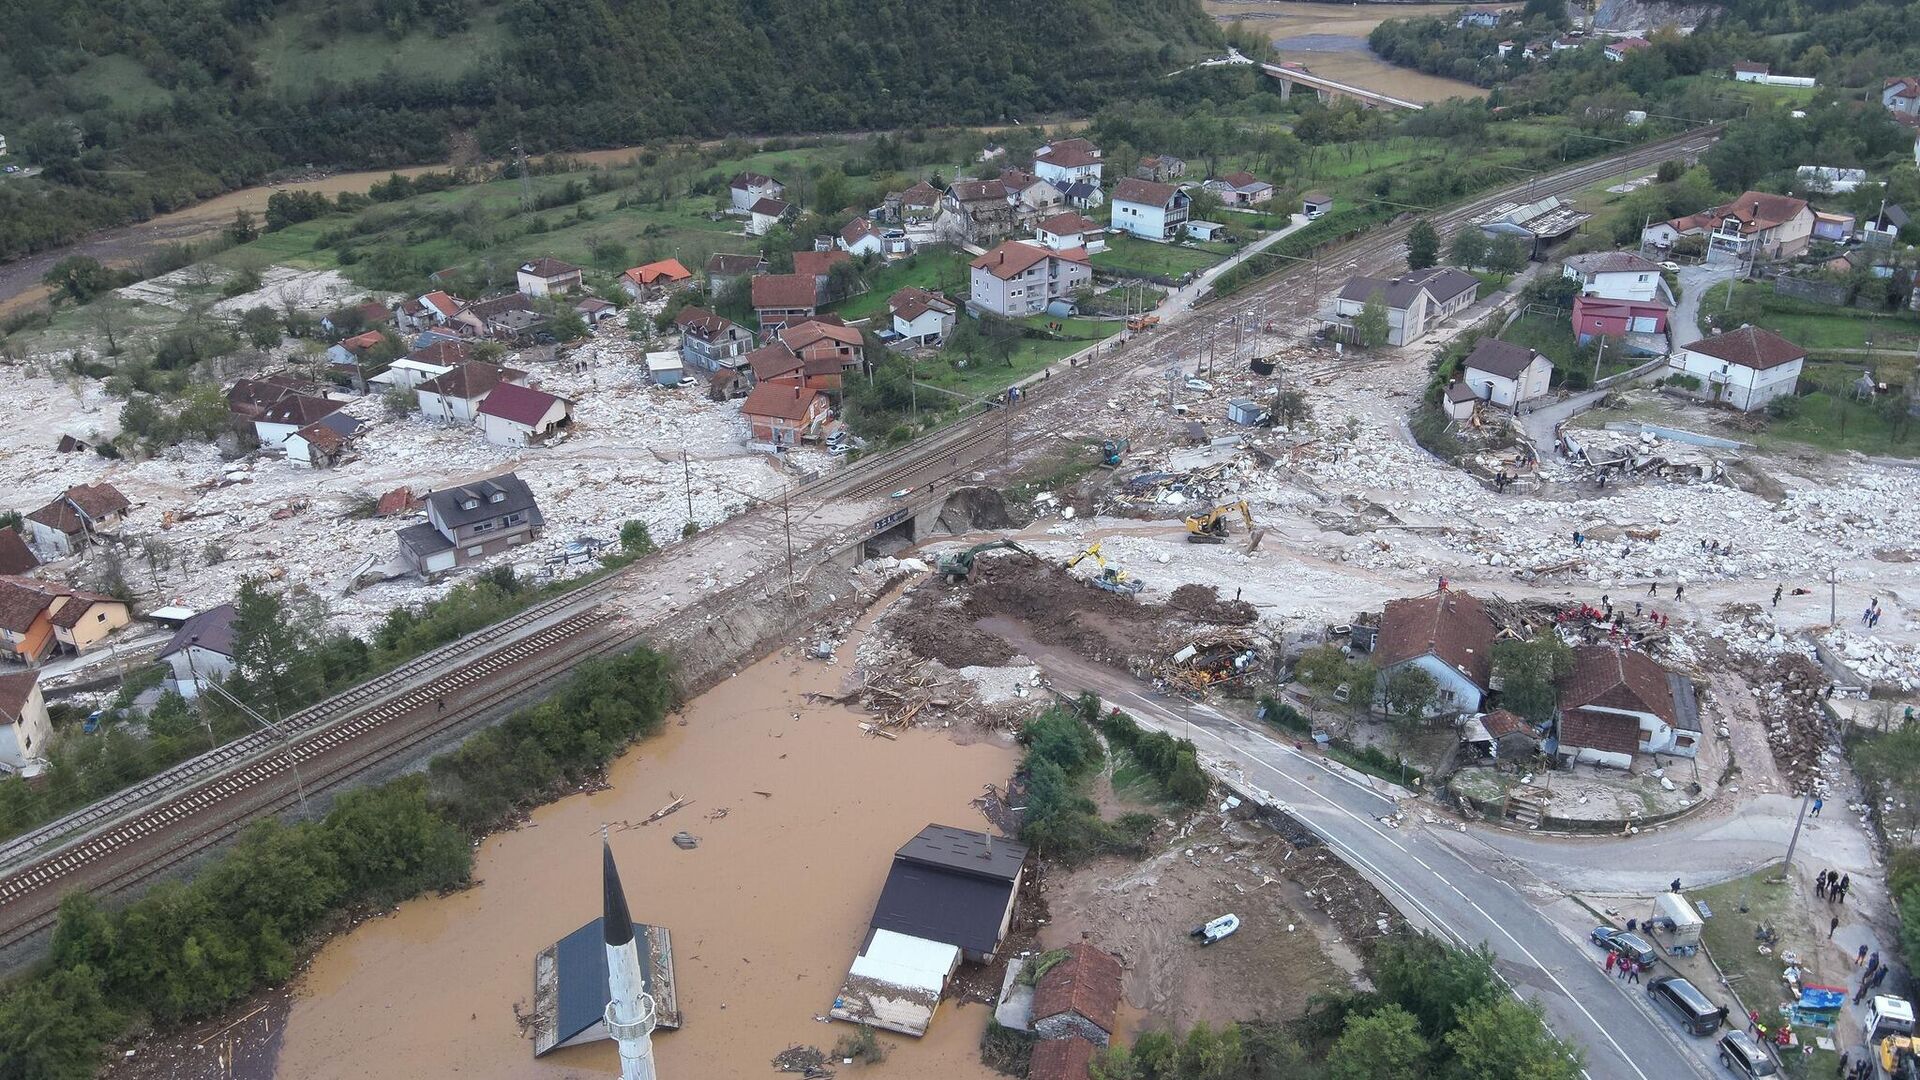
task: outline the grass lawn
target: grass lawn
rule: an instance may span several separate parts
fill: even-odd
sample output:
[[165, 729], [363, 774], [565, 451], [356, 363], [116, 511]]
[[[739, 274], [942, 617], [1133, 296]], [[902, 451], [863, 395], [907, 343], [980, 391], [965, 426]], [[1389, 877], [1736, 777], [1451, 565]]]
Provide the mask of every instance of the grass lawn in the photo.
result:
[[1913, 418], [1906, 413], [1903, 400], [1892, 403], [1855, 400], [1849, 387], [1860, 371], [1837, 365], [1816, 365], [1802, 374], [1801, 390], [1811, 385], [1819, 388], [1796, 398], [1788, 416], [1773, 419], [1761, 433], [1747, 437], [1762, 447], [1776, 447], [1783, 443], [1799, 443], [1834, 452], [1853, 450], [1864, 454], [1920, 458], [1920, 441]]
[[[1829, 954], [1836, 960], [1821, 967], [1835, 968], [1846, 963], [1823, 938], [1813, 932], [1792, 888], [1781, 879], [1781, 868], [1775, 864], [1742, 879], [1690, 892], [1694, 900], [1705, 901], [1715, 916], [1704, 921], [1703, 936], [1705, 945], [1746, 1007], [1758, 1012], [1769, 1025], [1778, 1019], [1777, 1005], [1786, 999], [1778, 952], [1789, 948], [1805, 958]], [[1817, 1049], [1809, 1056], [1791, 1050], [1782, 1055], [1784, 1071], [1787, 1076], [1823, 1078], [1834, 1075], [1839, 1055]], [[1754, 936], [1755, 925], [1771, 926], [1781, 935], [1772, 957], [1760, 954]], [[1795, 1028], [1798, 1039], [1811, 1047], [1823, 1029], [1803, 1025]], [[1828, 975], [1814, 981], [1836, 985], [1846, 980]], [[1743, 1026], [1737, 1008], [1728, 1025]], [[1845, 1049], [1851, 1044], [1844, 1035], [1836, 1041]], [[1743, 897], [1749, 909], [1745, 914], [1739, 910]], [[1717, 988], [1703, 987], [1713, 997]]]
[[1096, 270], [1115, 271], [1130, 271], [1173, 278], [1207, 269], [1221, 261], [1221, 256], [1199, 247], [1152, 242], [1121, 234], [1109, 236], [1106, 250], [1092, 255], [1089, 262]]
[[[1530, 348], [1548, 357], [1555, 365], [1557, 375], [1564, 380], [1569, 373], [1577, 372], [1590, 379], [1593, 375], [1594, 350], [1579, 348], [1569, 316], [1556, 317], [1534, 314], [1528, 314], [1519, 319], [1501, 335], [1500, 339]], [[1603, 378], [1633, 368], [1647, 358], [1628, 355], [1622, 350], [1609, 347], [1600, 368], [1599, 376]]]
[[1830, 307], [1775, 294], [1769, 284], [1739, 281], [1728, 307], [1727, 282], [1714, 285], [1701, 296], [1701, 317], [1715, 316], [1721, 326], [1737, 326], [1745, 322], [1768, 329], [1809, 350], [1863, 348], [1870, 340], [1875, 348], [1910, 348], [1920, 343], [1920, 316], [1910, 312], [1884, 313], [1844, 307]]
[[889, 298], [901, 288], [911, 286], [945, 293], [951, 297], [966, 293], [970, 256], [958, 249], [942, 245], [922, 249], [905, 259], [890, 263], [868, 277], [869, 291], [829, 306], [828, 310], [850, 321], [871, 317], [885, 312]]

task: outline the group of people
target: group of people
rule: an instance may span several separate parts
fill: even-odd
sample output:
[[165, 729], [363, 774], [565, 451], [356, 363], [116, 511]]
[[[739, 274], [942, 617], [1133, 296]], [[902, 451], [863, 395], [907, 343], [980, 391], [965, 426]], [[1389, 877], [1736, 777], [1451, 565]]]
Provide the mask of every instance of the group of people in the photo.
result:
[[[1816, 895], [1827, 900], [1831, 904], [1844, 905], [1846, 894], [1851, 886], [1850, 875], [1842, 873], [1838, 874], [1830, 870], [1823, 870], [1816, 879]], [[1865, 959], [1865, 949], [1863, 945], [1861, 960]]]
[[1844, 1080], [1871, 1080], [1876, 1070], [1872, 1056], [1864, 1056], [1850, 1065], [1850, 1055], [1843, 1053], [1840, 1059], [1837, 1074]]
[[1882, 611], [1877, 596], [1871, 598], [1870, 603], [1863, 613], [1862, 620], [1864, 626], [1871, 628], [1876, 627], [1882, 615]]
[[1623, 956], [1609, 949], [1605, 963], [1607, 972], [1630, 983], [1639, 983], [1643, 966], [1640, 961], [1632, 957]]
[[1859, 1003], [1885, 980], [1889, 967], [1881, 963], [1880, 955], [1877, 951], [1872, 953], [1870, 957], [1865, 956], [1868, 946], [1862, 945], [1855, 961], [1856, 967], [1865, 966], [1859, 986], [1853, 998], [1854, 1003]]

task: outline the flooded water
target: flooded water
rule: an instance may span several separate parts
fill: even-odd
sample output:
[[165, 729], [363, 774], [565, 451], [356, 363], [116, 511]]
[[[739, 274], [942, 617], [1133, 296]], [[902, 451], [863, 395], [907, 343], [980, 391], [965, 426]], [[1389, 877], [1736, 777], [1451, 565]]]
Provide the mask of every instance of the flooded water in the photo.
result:
[[[1204, 0], [1203, 7], [1221, 22], [1240, 21], [1274, 41], [1280, 59], [1303, 63], [1314, 73], [1362, 87], [1415, 101], [1429, 102], [1454, 97], [1484, 97], [1487, 91], [1469, 84], [1387, 64], [1368, 49], [1365, 40], [1374, 27], [1388, 19], [1451, 14], [1459, 9], [1459, 4], [1386, 3], [1338, 4], [1269, 0]], [[1486, 5], [1506, 8], [1519, 5]]]
[[[637, 822], [682, 796], [695, 802], [655, 825], [615, 831], [612, 841], [634, 918], [672, 931], [682, 1029], [655, 1035], [660, 1073], [680, 1077], [772, 1076], [770, 1058], [794, 1043], [830, 1049], [850, 1025], [814, 1021], [828, 1010], [864, 933], [894, 850], [930, 822], [981, 828], [984, 819], [969, 803], [989, 783], [1004, 782], [1017, 759], [1012, 747], [993, 743], [960, 745], [938, 732], [902, 732], [896, 742], [863, 736], [854, 710], [805, 702], [807, 691], [833, 693], [846, 669], [779, 656], [760, 661], [692, 702], [662, 735], [633, 748], [611, 768], [609, 790], [570, 797], [537, 811], [528, 827], [489, 838], [477, 854], [476, 887], [448, 897], [416, 900], [329, 943], [306, 972], [289, 1019], [276, 1075], [301, 1080], [459, 1076], [468, 1079], [617, 1075], [618, 1058], [611, 1042], [558, 1050], [535, 1062], [513, 1011], [531, 1005], [534, 953], [599, 915], [598, 848], [601, 823]], [[988, 1079], [976, 1053], [990, 1010], [947, 1002], [924, 1040], [881, 1035], [896, 1046], [886, 1063], [860, 1069], [862, 1076]], [[698, 849], [683, 852], [669, 838], [681, 829], [701, 838]]]

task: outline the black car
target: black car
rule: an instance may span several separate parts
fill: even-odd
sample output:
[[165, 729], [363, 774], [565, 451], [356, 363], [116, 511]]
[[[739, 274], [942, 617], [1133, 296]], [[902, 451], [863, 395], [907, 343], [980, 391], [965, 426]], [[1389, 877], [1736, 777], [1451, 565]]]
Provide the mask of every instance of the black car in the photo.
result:
[[1769, 1052], [1745, 1031], [1735, 1030], [1722, 1037], [1719, 1043], [1719, 1062], [1738, 1076], [1749, 1078], [1777, 1076], [1780, 1070]]
[[1590, 936], [1593, 943], [1618, 956], [1637, 960], [1644, 966], [1651, 966], [1657, 961], [1658, 955], [1650, 944], [1638, 935], [1610, 927], [1603, 926], [1594, 928]]
[[1729, 1013], [1726, 1007], [1715, 1004], [1687, 980], [1678, 976], [1664, 976], [1647, 983], [1647, 994], [1657, 1007], [1671, 1014], [1687, 1032], [1696, 1036], [1709, 1036], [1720, 1029]]

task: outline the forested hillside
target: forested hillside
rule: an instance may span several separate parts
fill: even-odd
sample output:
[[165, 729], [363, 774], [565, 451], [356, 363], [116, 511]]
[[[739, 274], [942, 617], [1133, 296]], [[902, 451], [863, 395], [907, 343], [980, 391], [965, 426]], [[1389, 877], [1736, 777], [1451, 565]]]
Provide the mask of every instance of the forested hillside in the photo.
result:
[[1008, 0], [460, 0], [0, 0], [0, 128], [15, 152], [8, 162], [47, 166], [42, 178], [0, 180], [0, 260], [64, 243], [102, 225], [144, 217], [293, 166], [375, 167], [444, 160], [454, 136], [471, 133], [485, 153], [615, 146], [668, 137], [1003, 122], [1044, 112], [1090, 110], [1126, 84], [1170, 68], [1218, 42], [1218, 31], [1194, 0], [1059, 0], [1042, 11]]

